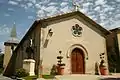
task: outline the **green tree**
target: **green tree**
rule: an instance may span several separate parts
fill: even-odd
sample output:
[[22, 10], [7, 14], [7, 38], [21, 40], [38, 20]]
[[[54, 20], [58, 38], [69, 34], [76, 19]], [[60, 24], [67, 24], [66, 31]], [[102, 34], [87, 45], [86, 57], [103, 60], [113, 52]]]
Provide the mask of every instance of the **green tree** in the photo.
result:
[[3, 63], [4, 53], [3, 55], [1, 48], [0, 51], [0, 74], [3, 70]]

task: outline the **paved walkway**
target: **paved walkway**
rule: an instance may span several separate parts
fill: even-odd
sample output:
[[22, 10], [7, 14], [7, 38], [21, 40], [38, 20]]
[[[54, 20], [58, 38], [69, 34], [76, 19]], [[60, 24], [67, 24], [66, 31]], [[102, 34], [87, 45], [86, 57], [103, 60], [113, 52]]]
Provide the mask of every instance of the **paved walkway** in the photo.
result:
[[83, 75], [77, 74], [79, 75], [75, 74], [71, 74], [73, 75], [66, 75], [60, 76], [56, 76], [57, 79], [55, 80], [120, 80], [120, 75], [118, 76], [114, 76], [110, 75], [106, 76], [98, 75]]
[[59, 80], [98, 80], [99, 76], [91, 75], [83, 75], [71, 74], [73, 75], [69, 75], [57, 76], [55, 77]]
[[0, 75], [0, 80], [13, 80], [13, 79]]
[[[117, 74], [105, 76], [99, 75], [86, 75], [82, 74], [84, 75], [80, 74], [82, 75], [78, 74], [73, 74], [71, 75], [58, 75], [57, 74], [56, 79], [37, 79], [39, 80], [120, 80], [120, 74], [119, 74], [115, 75]], [[13, 80], [13, 79], [0, 75], [0, 80]], [[108, 79], [108, 78], [109, 78], [110, 79]], [[114, 78], [115, 79], [113, 79], [113, 78]]]
[[37, 79], [40, 80], [120, 80], [120, 75], [109, 75], [105, 76], [99, 75], [88, 75], [82, 74], [84, 75], [80, 74], [82, 75], [78, 74], [73, 74], [71, 75], [58, 75], [57, 74], [56, 79]]

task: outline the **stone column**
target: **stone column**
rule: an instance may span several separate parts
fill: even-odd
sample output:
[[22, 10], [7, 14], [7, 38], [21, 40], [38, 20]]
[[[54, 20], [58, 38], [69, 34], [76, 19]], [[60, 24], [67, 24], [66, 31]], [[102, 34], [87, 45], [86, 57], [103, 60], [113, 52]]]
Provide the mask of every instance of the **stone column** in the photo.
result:
[[23, 69], [25, 69], [29, 74], [31, 76], [35, 75], [34, 71], [35, 67], [35, 60], [31, 59], [25, 59], [23, 62]]

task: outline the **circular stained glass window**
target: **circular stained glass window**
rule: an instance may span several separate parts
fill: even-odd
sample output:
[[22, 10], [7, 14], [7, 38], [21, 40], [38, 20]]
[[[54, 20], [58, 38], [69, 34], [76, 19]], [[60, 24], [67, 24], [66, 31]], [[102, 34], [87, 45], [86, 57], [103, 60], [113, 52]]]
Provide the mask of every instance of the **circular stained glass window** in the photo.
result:
[[82, 26], [81, 28], [78, 24], [74, 24], [76, 25], [72, 26], [72, 34], [76, 37], [80, 37], [82, 33], [82, 29], [83, 31]]

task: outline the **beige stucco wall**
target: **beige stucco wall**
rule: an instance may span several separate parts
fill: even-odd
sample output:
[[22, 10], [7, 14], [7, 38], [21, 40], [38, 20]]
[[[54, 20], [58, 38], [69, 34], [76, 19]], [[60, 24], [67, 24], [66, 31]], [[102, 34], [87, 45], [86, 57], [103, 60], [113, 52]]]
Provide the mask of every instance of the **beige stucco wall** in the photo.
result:
[[[50, 70], [53, 64], [57, 64], [57, 56], [59, 55], [59, 51], [62, 51], [62, 55], [64, 56], [63, 62], [66, 64], [65, 69], [65, 74], [69, 74], [71, 73], [70, 64], [70, 58], [67, 58], [67, 55], [69, 55], [71, 51], [69, 51], [75, 47], [76, 46], [72, 47], [71, 46], [75, 44], [79, 44], [83, 46], [84, 46], [84, 49], [85, 47], [88, 53], [88, 60], [86, 59], [87, 57], [87, 53], [85, 52], [85, 73], [87, 73], [94, 74], [95, 68], [94, 69], [95, 65], [95, 62], [99, 62], [100, 61], [99, 54], [101, 53], [105, 53], [106, 55], [106, 49], [105, 38], [99, 34], [95, 31], [90, 28], [91, 26], [90, 24], [89, 27], [75, 18], [71, 18], [73, 19], [70, 19], [60, 22], [49, 25], [47, 28], [42, 29], [42, 41], [44, 42], [41, 42], [43, 45], [46, 38], [48, 30], [51, 28], [53, 33], [52, 37], [49, 38], [49, 42], [48, 43], [47, 48], [43, 48], [41, 45], [42, 49], [41, 47], [41, 54], [43, 58], [43, 74], [49, 74], [50, 72]], [[72, 31], [71, 30], [72, 26], [76, 25], [74, 24], [79, 24], [83, 29], [83, 31], [81, 37], [75, 37], [72, 35]], [[79, 45], [78, 47], [80, 47]]]
[[[6, 68], [9, 62], [12, 55], [11, 45], [5, 45], [5, 50], [3, 63], [3, 67]], [[14, 46], [14, 50], [16, 48], [15, 44]]]
[[120, 33], [118, 33], [117, 36], [118, 40], [118, 44], [119, 50], [120, 52]]
[[10, 59], [12, 54], [11, 53], [11, 46], [5, 46], [5, 51], [4, 56], [3, 67], [6, 68]]

